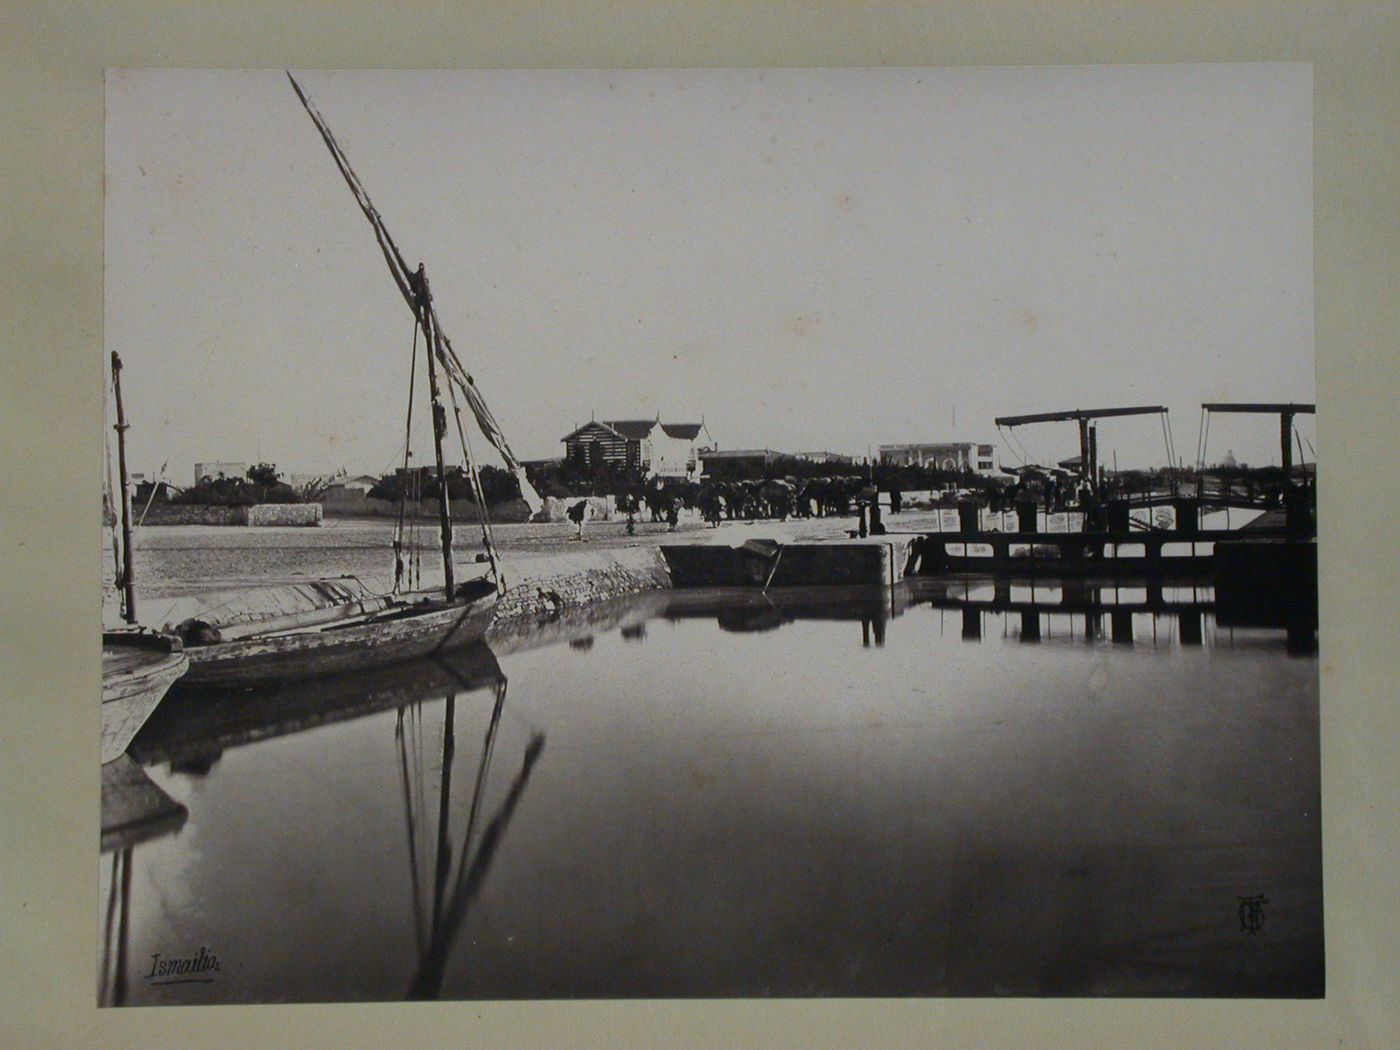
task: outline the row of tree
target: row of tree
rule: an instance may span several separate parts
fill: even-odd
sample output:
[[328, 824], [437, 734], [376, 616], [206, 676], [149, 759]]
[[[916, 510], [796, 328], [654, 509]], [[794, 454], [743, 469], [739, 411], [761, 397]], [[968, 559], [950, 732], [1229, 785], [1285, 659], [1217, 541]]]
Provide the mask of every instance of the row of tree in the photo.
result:
[[[820, 478], [860, 478], [887, 491], [894, 488], [910, 491], [951, 488], [991, 490], [1004, 483], [969, 471], [948, 471], [931, 467], [875, 465], [852, 463], [821, 463], [795, 457], [779, 457], [764, 464], [758, 460], [710, 462], [699, 481], [759, 482], [784, 479], [799, 481]], [[566, 460], [527, 465], [528, 478], [541, 496], [574, 497], [590, 495], [620, 495], [639, 490], [649, 482], [646, 476], [639, 468], [628, 469], [608, 464], [593, 466]]]
[[[405, 498], [411, 500], [437, 500], [441, 487], [434, 467], [421, 467], [405, 471], [401, 470], [381, 478], [368, 493], [369, 498], [396, 501]], [[484, 497], [488, 507], [520, 498], [521, 494], [518, 480], [512, 472], [500, 467], [484, 464], [478, 471]], [[448, 497], [454, 503], [475, 503], [475, 494], [468, 471], [455, 465], [446, 469]]]
[[146, 482], [137, 488], [135, 498], [138, 503], [148, 502], [152, 496], [162, 496], [171, 503], [184, 504], [247, 506], [266, 503], [295, 503], [314, 502], [320, 495], [329, 479], [324, 482], [298, 488], [285, 482], [274, 464], [260, 463], [249, 468], [244, 476], [203, 477], [196, 485], [179, 491], [163, 483]]
[[[1014, 480], [1011, 476], [988, 477], [969, 471], [949, 471], [928, 466], [839, 463], [820, 463], [784, 456], [764, 464], [755, 461], [726, 462], [720, 472], [706, 474], [705, 480], [736, 482], [859, 478], [883, 491], [916, 491], [958, 489], [991, 497], [1004, 494]], [[244, 506], [265, 503], [296, 503], [317, 501], [332, 479], [297, 488], [286, 483], [274, 464], [260, 463], [249, 468], [244, 477], [206, 477], [192, 487], [177, 491], [163, 483], [144, 482], [135, 492], [135, 501], [142, 505], [153, 497], [175, 503]], [[540, 496], [566, 498], [591, 495], [640, 496], [650, 483], [643, 471], [606, 464], [595, 466], [564, 460], [526, 465], [528, 478]], [[383, 476], [368, 493], [371, 498], [398, 502], [401, 498], [429, 501], [438, 498], [439, 484], [434, 468], [422, 467]], [[493, 506], [519, 499], [521, 495], [516, 475], [505, 469], [487, 464], [478, 470], [486, 505]], [[1107, 490], [1129, 492], [1159, 487], [1170, 479], [1168, 470], [1122, 472], [1107, 480]], [[1234, 467], [1209, 469], [1206, 474], [1245, 485], [1284, 481], [1282, 469]], [[447, 492], [454, 503], [475, 503], [475, 495], [468, 473], [461, 467], [448, 468]], [[667, 487], [688, 479], [668, 479]]]

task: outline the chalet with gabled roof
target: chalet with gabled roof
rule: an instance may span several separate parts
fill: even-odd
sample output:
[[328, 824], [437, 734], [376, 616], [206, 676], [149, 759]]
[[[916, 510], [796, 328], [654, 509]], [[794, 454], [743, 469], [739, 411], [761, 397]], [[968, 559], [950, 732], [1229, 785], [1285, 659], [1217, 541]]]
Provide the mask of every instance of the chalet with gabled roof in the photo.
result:
[[683, 477], [692, 476], [697, 472], [699, 451], [708, 449], [713, 443], [703, 420], [698, 423], [662, 423], [659, 416], [653, 419], [590, 421], [561, 439], [566, 447], [565, 460], [579, 465], [596, 466], [608, 465], [620, 470], [636, 470], [647, 476], [657, 475]]

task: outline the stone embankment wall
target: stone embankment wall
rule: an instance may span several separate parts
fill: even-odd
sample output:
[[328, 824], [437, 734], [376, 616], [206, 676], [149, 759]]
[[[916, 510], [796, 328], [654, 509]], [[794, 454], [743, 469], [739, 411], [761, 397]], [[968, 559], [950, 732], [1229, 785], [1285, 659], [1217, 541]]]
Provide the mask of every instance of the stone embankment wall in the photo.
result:
[[285, 526], [318, 526], [323, 518], [321, 504], [262, 504], [249, 507], [193, 504], [158, 503], [150, 506], [141, 522], [145, 525]]
[[619, 550], [546, 555], [513, 559], [503, 566], [508, 586], [497, 607], [496, 622], [551, 618], [566, 609], [591, 605], [642, 592], [672, 587], [670, 575], [665, 559], [657, 548], [638, 547]]

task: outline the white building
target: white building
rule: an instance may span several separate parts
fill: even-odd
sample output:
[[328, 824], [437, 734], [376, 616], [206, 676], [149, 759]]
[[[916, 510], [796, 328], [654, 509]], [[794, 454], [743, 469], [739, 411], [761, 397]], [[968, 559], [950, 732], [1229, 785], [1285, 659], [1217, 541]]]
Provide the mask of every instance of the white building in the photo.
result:
[[622, 469], [637, 469], [647, 476], [657, 475], [679, 477], [694, 476], [699, 466], [698, 454], [712, 446], [713, 442], [703, 421], [696, 423], [663, 423], [658, 419], [593, 421], [578, 428], [561, 439], [566, 445], [566, 459], [573, 463], [595, 465], [609, 464]]
[[882, 465], [895, 466], [925, 466], [946, 471], [967, 471], [984, 475], [994, 474], [997, 470], [997, 458], [995, 452], [995, 445], [970, 442], [950, 442], [943, 443], [879, 445], [879, 457]]

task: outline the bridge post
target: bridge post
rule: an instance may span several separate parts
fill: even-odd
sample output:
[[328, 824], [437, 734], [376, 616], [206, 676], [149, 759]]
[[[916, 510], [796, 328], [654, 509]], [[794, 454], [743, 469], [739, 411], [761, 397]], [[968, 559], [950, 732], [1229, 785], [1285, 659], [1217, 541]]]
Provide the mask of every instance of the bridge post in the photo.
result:
[[1041, 639], [1039, 613], [1033, 609], [1021, 611], [1021, 622], [1020, 641], [1028, 643], [1038, 643]]
[[1202, 615], [1199, 610], [1181, 611], [1178, 617], [1180, 628], [1180, 638], [1182, 646], [1201, 646], [1203, 638], [1202, 621]]
[[1132, 621], [1132, 612], [1115, 610], [1110, 613], [1110, 625], [1112, 642], [1116, 644], [1132, 645], [1134, 641]]
[[961, 637], [965, 640], [980, 640], [982, 635], [980, 610], [970, 607], [965, 607], [962, 611], [962, 624]]
[[1199, 531], [1200, 521], [1200, 498], [1179, 498], [1172, 501], [1176, 514], [1176, 531], [1184, 535], [1194, 535]]

